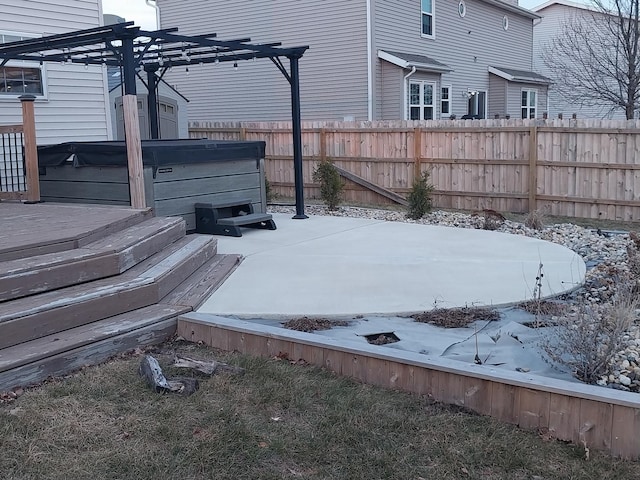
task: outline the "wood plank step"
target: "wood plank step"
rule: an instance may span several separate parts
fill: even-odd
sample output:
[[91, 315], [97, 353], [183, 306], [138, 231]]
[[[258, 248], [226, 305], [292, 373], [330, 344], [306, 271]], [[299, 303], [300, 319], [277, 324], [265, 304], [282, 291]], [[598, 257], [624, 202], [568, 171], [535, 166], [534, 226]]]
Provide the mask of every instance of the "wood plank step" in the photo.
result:
[[[44, 203], [34, 205], [4, 204], [0, 214], [1, 223], [12, 227], [11, 235], [0, 239], [0, 261], [5, 261], [78, 248], [153, 217], [150, 209], [139, 210], [109, 206]], [[56, 220], [56, 230], [50, 228], [52, 218]]]
[[217, 254], [164, 298], [163, 302], [167, 304], [185, 306], [195, 310], [201, 306], [235, 270], [240, 264], [243, 258], [241, 255], [231, 254]]
[[122, 273], [145, 259], [158, 252], [168, 245], [178, 240], [186, 235], [186, 225], [183, 217], [156, 217], [147, 221], [124, 230], [87, 245], [87, 249], [109, 253], [119, 254], [119, 269], [118, 273]]
[[0, 304], [0, 348], [4, 348], [69, 329], [160, 302], [164, 297], [215, 255], [217, 243], [211, 236], [191, 235], [179, 244], [179, 248], [171, 248], [168, 254], [162, 253], [156, 258], [151, 258], [119, 276], [64, 288], [34, 296], [25, 297]]
[[165, 341], [175, 333], [177, 320], [173, 317], [113, 336], [105, 338], [99, 341], [70, 350], [15, 368], [0, 373], [0, 391], [5, 391], [17, 386], [26, 386], [38, 384], [50, 376], [59, 376], [64, 375], [89, 365], [99, 364], [120, 353], [143, 346], [159, 344]]
[[85, 325], [0, 350], [0, 372], [4, 372], [42, 359], [56, 355], [115, 336], [148, 326], [168, 319], [175, 318], [179, 315], [188, 312], [192, 308], [163, 304], [157, 304], [108, 318], [91, 324]]
[[52, 253], [0, 263], [0, 302], [116, 275], [123, 272], [156, 253], [185, 235], [185, 224], [182, 218], [169, 217], [165, 218], [153, 218], [130, 227], [92, 243], [83, 248]]

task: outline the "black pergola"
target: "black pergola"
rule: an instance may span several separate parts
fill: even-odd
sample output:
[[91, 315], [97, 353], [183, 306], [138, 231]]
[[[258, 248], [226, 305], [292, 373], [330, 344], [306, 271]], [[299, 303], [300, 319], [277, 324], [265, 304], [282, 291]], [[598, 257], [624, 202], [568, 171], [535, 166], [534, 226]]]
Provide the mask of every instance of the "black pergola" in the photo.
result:
[[[169, 69], [174, 67], [213, 63], [232, 62], [265, 58], [270, 59], [290, 84], [296, 200], [296, 218], [307, 218], [304, 213], [299, 75], [299, 61], [309, 46], [285, 48], [278, 43], [252, 44], [250, 38], [219, 40], [215, 34], [188, 36], [179, 34], [177, 27], [155, 31], [143, 31], [131, 22], [123, 23], [8, 43], [0, 44], [0, 67], [5, 66], [9, 60], [21, 60], [35, 62], [65, 62], [86, 65], [107, 65], [121, 68], [125, 95], [136, 95], [136, 77], [141, 69], [146, 73], [146, 86], [148, 90], [151, 137], [157, 139], [159, 131], [157, 104], [157, 84]], [[285, 67], [284, 58], [289, 60], [289, 70]]]

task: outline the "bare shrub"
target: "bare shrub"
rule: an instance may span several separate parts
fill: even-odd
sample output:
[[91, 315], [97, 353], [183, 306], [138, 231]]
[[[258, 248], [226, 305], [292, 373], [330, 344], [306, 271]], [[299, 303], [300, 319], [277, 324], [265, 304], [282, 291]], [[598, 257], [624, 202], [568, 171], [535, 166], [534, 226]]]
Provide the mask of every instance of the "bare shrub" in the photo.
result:
[[546, 219], [546, 211], [543, 209], [537, 209], [529, 212], [526, 216], [524, 222], [526, 227], [537, 230], [541, 230], [545, 227]]
[[582, 307], [574, 317], [562, 317], [552, 335], [547, 337], [543, 342], [542, 347], [552, 361], [570, 367], [577, 378], [587, 383], [595, 383], [600, 377], [609, 373], [609, 368], [617, 352], [623, 349], [624, 345], [623, 337], [635, 319], [637, 309], [639, 305], [638, 298], [634, 296], [630, 285], [623, 284], [613, 297], [611, 302], [605, 305], [594, 305]]

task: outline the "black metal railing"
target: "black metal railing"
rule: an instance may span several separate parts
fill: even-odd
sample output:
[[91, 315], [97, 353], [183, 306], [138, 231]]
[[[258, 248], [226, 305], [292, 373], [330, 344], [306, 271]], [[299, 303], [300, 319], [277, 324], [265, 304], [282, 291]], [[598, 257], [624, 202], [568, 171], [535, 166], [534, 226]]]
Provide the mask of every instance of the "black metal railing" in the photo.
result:
[[22, 126], [0, 126], [0, 192], [4, 193], [13, 192], [23, 192], [27, 190], [27, 186], [25, 173], [24, 136]]

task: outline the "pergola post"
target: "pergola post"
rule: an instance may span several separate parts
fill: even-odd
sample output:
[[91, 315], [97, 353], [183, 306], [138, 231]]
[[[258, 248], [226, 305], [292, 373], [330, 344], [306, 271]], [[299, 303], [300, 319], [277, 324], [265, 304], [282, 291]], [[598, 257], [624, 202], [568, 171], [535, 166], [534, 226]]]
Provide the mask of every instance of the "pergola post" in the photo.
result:
[[157, 68], [155, 65], [145, 65], [145, 71], [147, 72], [148, 104], [148, 109], [150, 129], [150, 139], [160, 139], [160, 133], [158, 113], [157, 90], [158, 82], [158, 78], [156, 74]]
[[23, 95], [18, 98], [21, 101], [22, 111], [23, 134], [25, 171], [27, 191], [27, 203], [36, 203], [40, 202], [40, 193], [37, 146], [36, 139], [35, 116], [34, 102], [36, 97], [33, 95]]
[[136, 90], [134, 47], [133, 37], [127, 37], [122, 40], [122, 46], [124, 85], [123, 106], [125, 133], [125, 139], [127, 151], [127, 160], [130, 196], [130, 203], [133, 208], [146, 208], [145, 191], [144, 186], [142, 153]]
[[297, 219], [305, 219], [309, 217], [304, 214], [304, 187], [303, 170], [301, 118], [300, 100], [299, 77], [299, 57], [295, 56], [290, 56], [290, 73], [292, 120], [293, 152], [294, 160], [294, 177], [295, 183], [296, 215], [292, 218]]

